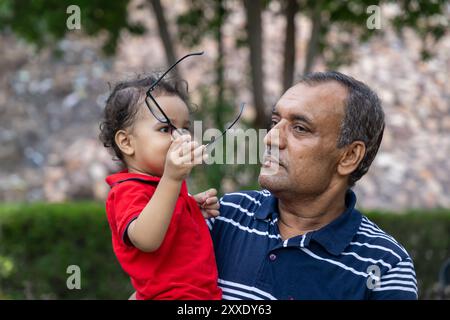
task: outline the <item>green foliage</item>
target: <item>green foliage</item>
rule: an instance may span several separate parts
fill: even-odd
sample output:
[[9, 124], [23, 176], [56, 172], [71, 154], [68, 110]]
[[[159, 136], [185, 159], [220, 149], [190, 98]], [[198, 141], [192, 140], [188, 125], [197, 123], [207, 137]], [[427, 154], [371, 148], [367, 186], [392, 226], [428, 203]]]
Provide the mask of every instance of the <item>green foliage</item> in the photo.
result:
[[142, 34], [144, 30], [143, 26], [129, 23], [127, 9], [128, 1], [90, 0], [38, 0], [28, 1], [0, 0], [0, 24], [3, 30], [6, 28], [11, 30], [19, 36], [32, 43], [36, 44], [39, 48], [49, 45], [53, 42], [62, 38], [69, 32], [78, 32], [78, 30], [69, 30], [65, 24], [70, 15], [66, 11], [70, 5], [76, 5], [80, 7], [81, 17], [81, 31], [88, 35], [94, 36], [106, 31], [109, 36], [104, 46], [105, 52], [109, 54], [114, 53], [121, 30], [125, 29], [136, 34]]
[[368, 215], [371, 220], [375, 222], [384, 230], [393, 236], [400, 243], [404, 246], [413, 259], [418, 280], [419, 293], [421, 298], [433, 298], [433, 285], [437, 282], [439, 271], [444, 263], [450, 256], [450, 211], [447, 209], [438, 209], [431, 212], [425, 212], [418, 210], [413, 210], [401, 215], [396, 215], [385, 212], [369, 212]]
[[423, 42], [423, 46], [421, 50], [422, 59], [426, 60], [432, 57], [432, 53], [430, 49], [431, 45], [442, 37], [449, 29], [449, 20], [448, 13], [446, 14], [449, 3], [448, 0], [437, 0], [433, 1], [425, 0], [402, 0], [396, 2], [399, 6], [402, 13], [394, 17], [392, 23], [397, 32], [401, 33], [404, 28], [409, 28], [415, 31], [419, 36]]
[[215, 37], [218, 31], [221, 27], [228, 14], [223, 5], [225, 0], [208, 1], [198, 0], [189, 0], [188, 10], [178, 15], [176, 22], [178, 27], [178, 38], [186, 47], [193, 47], [200, 44], [205, 36]]
[[[50, 204], [41, 203], [25, 205], [0, 205], [0, 299], [126, 299], [132, 293], [132, 288], [127, 277], [122, 271], [112, 251], [110, 233], [103, 204], [95, 203], [80, 203]], [[369, 212], [367, 216], [403, 244], [414, 260], [421, 298], [432, 298], [431, 289], [438, 278], [439, 269], [446, 259], [450, 257], [450, 210], [435, 210], [430, 212], [416, 211], [399, 214], [383, 212]], [[81, 269], [81, 290], [68, 290], [65, 282], [69, 276], [66, 272], [68, 265], [78, 265]]]
[[[122, 271], [112, 251], [111, 237], [103, 204], [89, 203], [48, 204], [42, 203], [30, 205], [17, 205], [1, 206], [0, 214], [0, 297], [11, 299], [125, 299], [132, 293], [132, 288], [127, 277]], [[66, 273], [68, 265], [78, 265], [81, 270], [81, 290], [69, 290], [66, 285], [67, 278], [71, 275]]]

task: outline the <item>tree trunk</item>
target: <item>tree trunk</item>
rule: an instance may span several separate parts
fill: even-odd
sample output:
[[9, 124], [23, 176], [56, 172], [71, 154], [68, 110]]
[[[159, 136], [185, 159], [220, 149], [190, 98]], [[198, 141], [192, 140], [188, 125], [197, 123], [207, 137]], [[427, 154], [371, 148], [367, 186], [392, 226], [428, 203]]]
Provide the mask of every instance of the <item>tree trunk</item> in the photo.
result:
[[225, 9], [223, 4], [223, 0], [217, 0], [216, 5], [216, 21], [217, 23], [215, 32], [215, 36], [217, 44], [217, 49], [216, 72], [217, 76], [216, 80], [217, 96], [217, 104], [220, 110], [216, 113], [216, 123], [221, 130], [224, 124], [223, 122], [222, 112], [221, 112], [224, 107], [225, 103], [224, 90], [225, 92], [224, 67], [224, 47], [222, 29], [225, 17]]
[[[154, 12], [155, 16], [157, 20], [160, 37], [163, 43], [166, 55], [167, 62], [170, 66], [177, 61], [176, 56], [171, 35], [168, 26], [167, 21], [164, 14], [164, 9], [162, 5], [160, 0], [149, 0]], [[175, 68], [172, 72], [178, 77], [179, 73]]]
[[312, 71], [318, 52], [318, 48], [320, 35], [320, 31], [322, 23], [321, 12], [321, 1], [317, 1], [315, 6], [311, 17], [312, 23], [311, 33], [308, 45], [307, 52], [306, 60], [304, 70], [304, 75]]
[[297, 0], [287, 0], [285, 11], [286, 23], [286, 36], [284, 46], [284, 54], [283, 77], [283, 93], [292, 86], [294, 78], [295, 68], [296, 44], [296, 30], [295, 17], [298, 10], [298, 5]]
[[246, 26], [248, 42], [250, 50], [250, 57], [251, 77], [254, 103], [256, 110], [256, 117], [253, 125], [257, 128], [267, 128], [268, 120], [266, 116], [266, 109], [264, 99], [263, 71], [262, 64], [263, 66], [262, 55], [262, 24], [261, 20], [262, 6], [262, 0], [244, 0], [244, 4], [246, 12], [247, 24]]

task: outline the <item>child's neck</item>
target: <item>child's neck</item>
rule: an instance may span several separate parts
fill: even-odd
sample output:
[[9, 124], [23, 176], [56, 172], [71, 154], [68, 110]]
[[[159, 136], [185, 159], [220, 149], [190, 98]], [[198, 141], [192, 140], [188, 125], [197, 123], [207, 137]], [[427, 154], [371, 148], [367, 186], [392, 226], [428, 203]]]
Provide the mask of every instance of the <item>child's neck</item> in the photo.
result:
[[127, 169], [129, 173], [134, 173], [146, 175], [150, 176], [159, 177], [159, 176], [136, 167], [132, 166], [127, 166]]

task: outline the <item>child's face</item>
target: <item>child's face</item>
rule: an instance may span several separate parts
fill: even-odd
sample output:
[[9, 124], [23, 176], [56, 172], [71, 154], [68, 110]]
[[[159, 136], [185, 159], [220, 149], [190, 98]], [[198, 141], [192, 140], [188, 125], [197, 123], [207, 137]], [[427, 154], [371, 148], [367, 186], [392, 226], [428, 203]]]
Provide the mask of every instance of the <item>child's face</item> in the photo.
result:
[[[164, 169], [167, 151], [172, 142], [170, 131], [168, 125], [160, 122], [153, 116], [144, 103], [140, 107], [139, 114], [134, 124], [134, 127], [131, 133], [134, 153], [131, 157], [129, 165], [129, 170], [158, 176], [162, 176]], [[177, 96], [159, 96], [154, 97], [175, 127], [180, 128], [190, 129], [189, 111], [185, 103]]]

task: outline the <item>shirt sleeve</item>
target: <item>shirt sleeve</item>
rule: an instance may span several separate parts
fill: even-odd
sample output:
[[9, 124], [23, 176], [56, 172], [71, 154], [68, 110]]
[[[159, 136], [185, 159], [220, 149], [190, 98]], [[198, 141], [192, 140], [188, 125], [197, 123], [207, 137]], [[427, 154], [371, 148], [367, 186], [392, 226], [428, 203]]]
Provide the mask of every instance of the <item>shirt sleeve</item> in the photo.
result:
[[373, 300], [418, 300], [418, 292], [416, 276], [413, 263], [410, 257], [407, 257], [394, 266], [386, 273], [382, 275], [380, 281], [372, 291], [370, 297]]
[[130, 246], [132, 245], [127, 234], [127, 229], [130, 223], [137, 218], [149, 201], [151, 197], [151, 194], [141, 186], [131, 182], [128, 183], [124, 182], [123, 184], [117, 187], [116, 195], [114, 200], [115, 216], [117, 231], [124, 243]]

